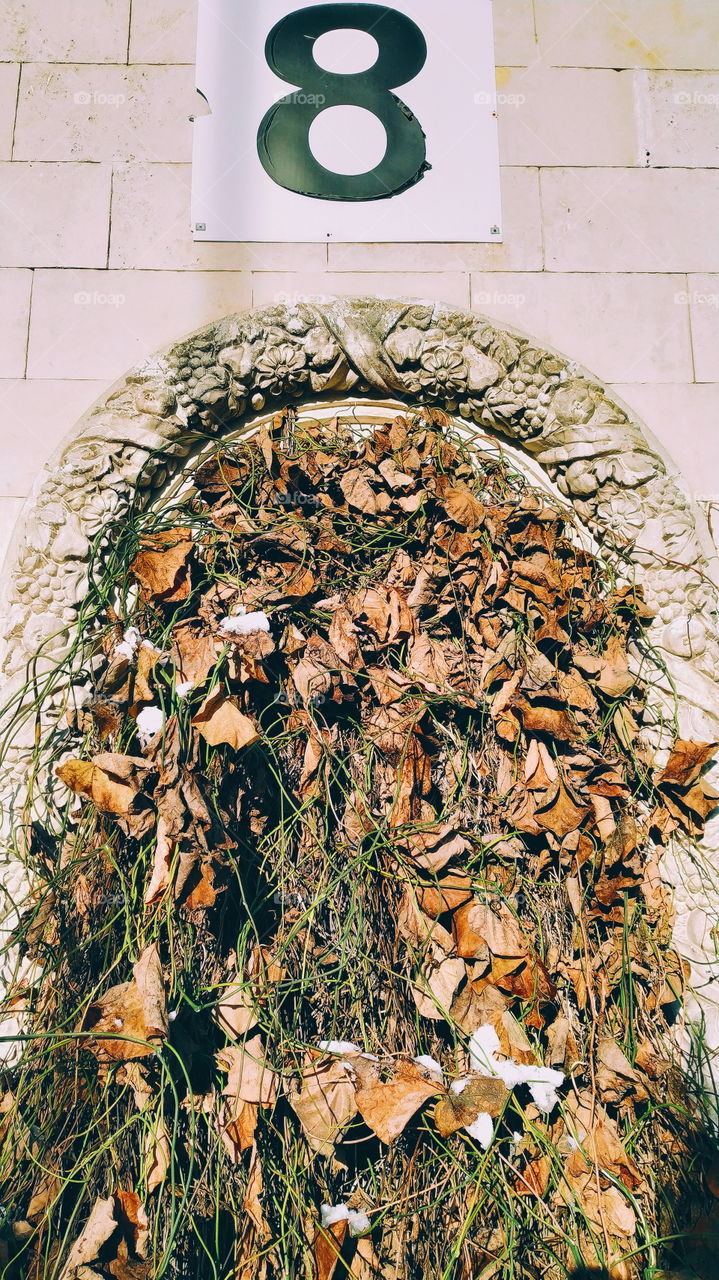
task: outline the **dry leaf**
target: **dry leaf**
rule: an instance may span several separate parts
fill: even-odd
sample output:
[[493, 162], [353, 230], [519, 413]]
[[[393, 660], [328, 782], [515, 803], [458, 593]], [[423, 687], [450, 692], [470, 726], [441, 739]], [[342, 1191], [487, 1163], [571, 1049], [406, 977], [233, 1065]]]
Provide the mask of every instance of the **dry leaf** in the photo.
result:
[[29, 1220], [42, 1217], [57, 1199], [63, 1188], [64, 1184], [62, 1180], [58, 1175], [51, 1172], [47, 1172], [41, 1176], [30, 1199], [25, 1216]]
[[546, 1155], [537, 1155], [526, 1163], [514, 1181], [514, 1191], [520, 1195], [531, 1195], [541, 1200], [546, 1196], [550, 1179], [552, 1164], [550, 1157]]
[[313, 1248], [313, 1280], [333, 1280], [348, 1230], [348, 1222], [346, 1218], [325, 1228], [318, 1228]]
[[458, 909], [453, 916], [453, 930], [459, 955], [469, 959], [482, 956], [487, 948], [493, 955], [518, 960], [529, 958], [532, 949], [518, 922], [504, 902], [498, 901], [492, 905], [474, 898], [472, 902]]
[[243, 1203], [243, 1211], [252, 1221], [260, 1239], [264, 1244], [272, 1238], [272, 1234], [266, 1220], [261, 1201], [263, 1188], [261, 1163], [256, 1149], [252, 1155], [248, 1176], [247, 1187]]
[[217, 1056], [218, 1063], [229, 1071], [228, 1081], [223, 1093], [225, 1097], [235, 1098], [245, 1102], [268, 1106], [272, 1105], [277, 1099], [280, 1081], [276, 1073], [267, 1067], [264, 1057], [264, 1049], [261, 1037], [257, 1035], [242, 1045], [233, 1045], [220, 1050]]
[[120, 825], [132, 835], [139, 838], [150, 830], [154, 822], [154, 812], [145, 798], [141, 794], [141, 790], [155, 770], [155, 766], [144, 758], [108, 753], [96, 755], [91, 761], [69, 760], [56, 767], [57, 776], [75, 793], [91, 801], [102, 812], [108, 813], [120, 819]]
[[144, 1152], [148, 1194], [150, 1194], [164, 1182], [170, 1167], [171, 1159], [171, 1142], [169, 1130], [165, 1118], [158, 1116], [153, 1118], [149, 1127], [146, 1131], [144, 1143]]
[[388, 511], [391, 506], [391, 498], [381, 489], [377, 492], [371, 487], [363, 471], [359, 469], [350, 469], [344, 473], [340, 480], [340, 487], [349, 505], [354, 508], [364, 513], [373, 515]]
[[233, 1163], [239, 1163], [244, 1152], [253, 1148], [255, 1144], [255, 1135], [259, 1112], [259, 1104], [246, 1102], [240, 1099], [231, 1099], [225, 1106], [223, 1113], [223, 1122], [221, 1132], [221, 1139]]
[[464, 961], [456, 956], [447, 956], [443, 947], [433, 942], [428, 949], [426, 959], [419, 974], [415, 977], [412, 987], [412, 995], [420, 1015], [431, 1020], [444, 1020], [450, 1009], [456, 992], [466, 973]]
[[593, 1101], [589, 1092], [569, 1095], [566, 1104], [566, 1111], [572, 1121], [571, 1131], [579, 1146], [570, 1159], [575, 1158], [577, 1168], [588, 1161], [611, 1174], [623, 1183], [631, 1192], [640, 1193], [646, 1189], [646, 1182], [640, 1170], [621, 1142], [616, 1122], [612, 1120], [603, 1107]]
[[466, 486], [450, 486], [442, 494], [441, 501], [449, 517], [456, 523], [468, 530], [472, 531], [480, 527], [484, 520], [486, 512], [484, 507], [474, 496]]
[[221, 997], [216, 1006], [216, 1015], [218, 1023], [226, 1034], [232, 1038], [241, 1037], [256, 1023], [261, 1002], [271, 996], [271, 989], [285, 978], [285, 969], [275, 961], [269, 949], [256, 946], [251, 951], [245, 970], [244, 981], [240, 983], [229, 983], [224, 989]]
[[379, 643], [383, 645], [408, 639], [414, 632], [414, 620], [407, 604], [406, 597], [393, 588], [384, 591], [374, 588], [368, 588], [352, 604], [352, 615], [355, 620], [363, 620], [375, 635]]
[[577, 801], [560, 777], [553, 786], [548, 798], [543, 805], [535, 810], [534, 818], [538, 826], [560, 837], [578, 829], [585, 821], [591, 810], [590, 806]]
[[260, 735], [252, 720], [241, 712], [235, 700], [219, 689], [208, 697], [192, 720], [193, 725], [211, 746], [228, 745], [237, 751], [259, 740]]
[[622, 697], [629, 693], [636, 682], [636, 677], [630, 673], [626, 664], [616, 664], [601, 655], [582, 650], [574, 651], [572, 659], [574, 666], [584, 673], [607, 698], [614, 700]]
[[401, 1133], [420, 1107], [430, 1098], [441, 1092], [442, 1086], [428, 1079], [416, 1063], [399, 1059], [390, 1080], [372, 1082], [358, 1089], [355, 1096], [358, 1110], [368, 1126], [384, 1143], [389, 1144]]
[[439, 873], [452, 861], [470, 849], [469, 841], [455, 830], [451, 824], [438, 825], [434, 824], [416, 830], [402, 839], [402, 845], [419, 866], [435, 874]]
[[434, 1112], [434, 1120], [438, 1131], [442, 1137], [446, 1137], [473, 1123], [481, 1113], [485, 1113], [495, 1118], [500, 1115], [511, 1093], [501, 1079], [483, 1076], [477, 1076], [470, 1079], [459, 1093], [450, 1089], [436, 1105]]
[[130, 565], [130, 573], [140, 583], [142, 600], [166, 603], [174, 603], [187, 599], [190, 593], [190, 560], [193, 549], [191, 529], [181, 527], [150, 535], [143, 535], [141, 550]]
[[150, 682], [156, 666], [164, 656], [162, 651], [154, 648], [149, 642], [142, 642], [138, 648], [132, 688], [132, 696], [129, 707], [129, 714], [136, 716], [144, 704], [153, 703], [156, 697], [156, 693]]
[[120, 1190], [113, 1196], [96, 1201], [85, 1226], [72, 1247], [59, 1280], [93, 1280], [99, 1273], [88, 1265], [98, 1262], [101, 1251], [104, 1259], [109, 1242], [116, 1238], [116, 1258], [102, 1264], [108, 1267], [109, 1274], [119, 1280], [148, 1280], [149, 1268], [140, 1261], [144, 1258], [149, 1236], [147, 1215], [136, 1193]]
[[417, 902], [423, 912], [435, 919], [446, 912], [455, 910], [472, 899], [472, 882], [468, 875], [450, 869], [435, 885], [417, 888]]
[[90, 1046], [97, 1056], [123, 1060], [137, 1059], [153, 1053], [168, 1035], [168, 1023], [164, 982], [157, 943], [144, 949], [134, 968], [132, 981], [116, 985], [91, 1004], [83, 1021], [82, 1030], [89, 1033]]
[[564, 708], [529, 703], [526, 699], [519, 698], [514, 701], [514, 706], [518, 712], [525, 732], [541, 733], [564, 742], [572, 742], [580, 735], [581, 729]]
[[702, 769], [712, 758], [719, 747], [718, 742], [702, 743], [678, 739], [674, 745], [666, 765], [659, 776], [658, 783], [689, 787], [699, 778]]
[[147, 906], [154, 905], [163, 895], [169, 886], [171, 865], [177, 846], [177, 840], [168, 836], [167, 829], [167, 821], [164, 815], [160, 814], [157, 821], [153, 867], [151, 878], [145, 893], [144, 901]]
[[357, 1112], [354, 1084], [347, 1065], [353, 1060], [327, 1057], [310, 1061], [303, 1071], [300, 1080], [300, 1088], [291, 1088], [289, 1100], [302, 1126], [308, 1142], [315, 1151], [324, 1155], [331, 1155], [336, 1141]]
[[79, 1269], [96, 1260], [100, 1251], [117, 1230], [116, 1205], [114, 1195], [103, 1199], [96, 1200], [89, 1217], [81, 1233], [73, 1245], [61, 1274], [60, 1280], [76, 1280]]
[[220, 646], [213, 636], [204, 629], [204, 624], [198, 619], [189, 619], [176, 624], [173, 629], [171, 655], [175, 665], [178, 681], [191, 683], [196, 686], [202, 684], [217, 663]]

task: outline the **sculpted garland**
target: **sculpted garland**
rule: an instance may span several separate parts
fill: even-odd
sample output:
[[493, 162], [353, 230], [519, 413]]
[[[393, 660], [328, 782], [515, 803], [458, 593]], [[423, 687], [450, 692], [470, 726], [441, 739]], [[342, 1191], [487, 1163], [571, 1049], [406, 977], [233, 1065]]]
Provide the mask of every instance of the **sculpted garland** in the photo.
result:
[[[719, 650], [715, 630], [717, 595], [710, 578], [710, 541], [700, 516], [659, 448], [597, 382], [572, 362], [478, 316], [431, 303], [352, 298], [269, 307], [224, 318], [134, 369], [82, 422], [40, 475], [5, 567], [2, 583], [6, 638], [3, 702], [22, 696], [29, 662], [38, 673], [63, 659], [85, 590], [91, 542], [108, 523], [123, 516], [139, 490], [149, 501], [158, 499], [169, 479], [207, 438], [238, 430], [242, 417], [301, 399], [388, 399], [436, 405], [515, 445], [537, 462], [600, 544], [620, 575], [638, 580], [657, 615], [650, 632], [657, 654], [655, 747], [662, 750], [662, 721], [677, 718], [680, 735], [709, 741], [719, 738]], [[676, 890], [678, 947], [693, 962], [710, 1048], [719, 1049], [719, 967], [711, 934], [719, 906], [719, 894], [688, 851], [679, 849], [663, 869]], [[20, 802], [35, 730], [30, 716], [6, 753], [3, 809], [8, 830]], [[12, 901], [22, 895], [22, 869], [7, 864], [6, 887]], [[57, 688], [42, 706], [49, 721], [60, 709], [67, 692]], [[719, 846], [719, 825], [714, 824], [705, 843], [708, 865]]]

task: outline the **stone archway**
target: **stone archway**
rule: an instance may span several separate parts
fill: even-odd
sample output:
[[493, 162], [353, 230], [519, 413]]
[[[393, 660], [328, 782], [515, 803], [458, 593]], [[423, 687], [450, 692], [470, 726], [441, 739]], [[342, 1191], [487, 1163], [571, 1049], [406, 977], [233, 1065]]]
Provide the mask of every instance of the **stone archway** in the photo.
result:
[[[20, 698], [28, 663], [39, 671], [63, 658], [84, 591], [92, 541], [109, 521], [122, 518], [138, 490], [156, 496], [199, 443], [237, 428], [246, 416], [303, 398], [391, 399], [438, 406], [510, 442], [539, 465], [595, 537], [619, 574], [639, 580], [657, 616], [648, 632], [657, 656], [655, 747], [662, 751], [662, 721], [676, 723], [681, 737], [719, 739], [719, 648], [715, 634], [717, 594], [711, 580], [710, 540], [700, 513], [691, 503], [674, 468], [644, 428], [587, 373], [571, 361], [477, 315], [430, 302], [344, 298], [271, 307], [230, 316], [194, 334], [132, 370], [84, 419], [39, 475], [10, 552], [0, 584], [7, 618], [3, 701]], [[677, 899], [677, 945], [694, 966], [694, 983], [706, 1021], [706, 1039], [711, 1050], [719, 1050], [719, 969], [711, 933], [719, 908], [719, 892], [687, 848], [678, 847], [664, 867]], [[12, 823], [13, 795], [20, 793], [35, 730], [30, 716], [6, 753], [5, 816]], [[717, 823], [705, 841], [706, 864], [719, 844]], [[57, 689], [47, 702], [49, 717], [58, 703]]]

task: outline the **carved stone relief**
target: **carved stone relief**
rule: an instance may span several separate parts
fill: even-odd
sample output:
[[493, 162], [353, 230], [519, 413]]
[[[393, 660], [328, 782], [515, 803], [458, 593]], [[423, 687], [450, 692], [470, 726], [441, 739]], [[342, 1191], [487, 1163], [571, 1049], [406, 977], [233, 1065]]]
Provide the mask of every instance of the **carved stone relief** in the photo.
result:
[[[29, 662], [35, 673], [50, 669], [64, 655], [86, 591], [88, 562], [93, 541], [110, 520], [121, 519], [138, 492], [156, 498], [193, 450], [237, 427], [241, 418], [303, 399], [388, 399], [439, 406], [480, 431], [506, 439], [535, 461], [572, 507], [621, 576], [638, 580], [657, 615], [648, 633], [657, 658], [652, 701], [658, 715], [653, 745], [663, 750], [662, 720], [674, 720], [682, 737], [719, 740], [719, 647], [716, 630], [718, 595], [712, 580], [711, 542], [704, 518], [690, 500], [674, 468], [643, 427], [582, 368], [515, 332], [497, 328], [483, 317], [430, 302], [345, 298], [270, 307], [230, 316], [190, 336], [134, 370], [91, 410], [39, 475], [0, 580], [5, 619], [4, 700], [21, 698]], [[676, 848], [664, 870], [677, 892], [677, 945], [692, 962], [711, 1047], [719, 1052], [719, 970], [712, 932], [719, 909], [719, 894], [711, 870], [719, 854], [719, 822], [713, 823], [704, 844], [705, 872], [687, 849]], [[21, 793], [36, 728], [30, 716], [5, 753], [4, 810], [9, 825]], [[22, 869], [6, 865], [6, 885], [15, 901], [22, 892]], [[44, 701], [44, 714], [51, 719], [62, 696], [57, 690]]]

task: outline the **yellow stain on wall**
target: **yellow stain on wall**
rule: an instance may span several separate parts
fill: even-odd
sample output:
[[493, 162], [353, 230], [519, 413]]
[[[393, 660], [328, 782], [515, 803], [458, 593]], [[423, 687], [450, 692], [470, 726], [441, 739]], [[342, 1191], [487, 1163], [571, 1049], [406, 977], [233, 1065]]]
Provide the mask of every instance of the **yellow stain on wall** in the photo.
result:
[[[625, 19], [617, 19], [612, 26], [612, 36], [634, 56], [637, 66], [646, 66], [657, 69], [663, 69], [673, 66], [673, 50], [670, 44], [664, 47], [651, 47], [642, 41], [636, 27], [641, 27], [641, 10], [639, 6], [632, 13], [632, 5], [624, 5]], [[689, 34], [701, 26], [701, 19], [697, 20], [697, 12], [687, 0], [660, 0], [668, 9], [672, 25], [676, 28], [677, 35]]]

